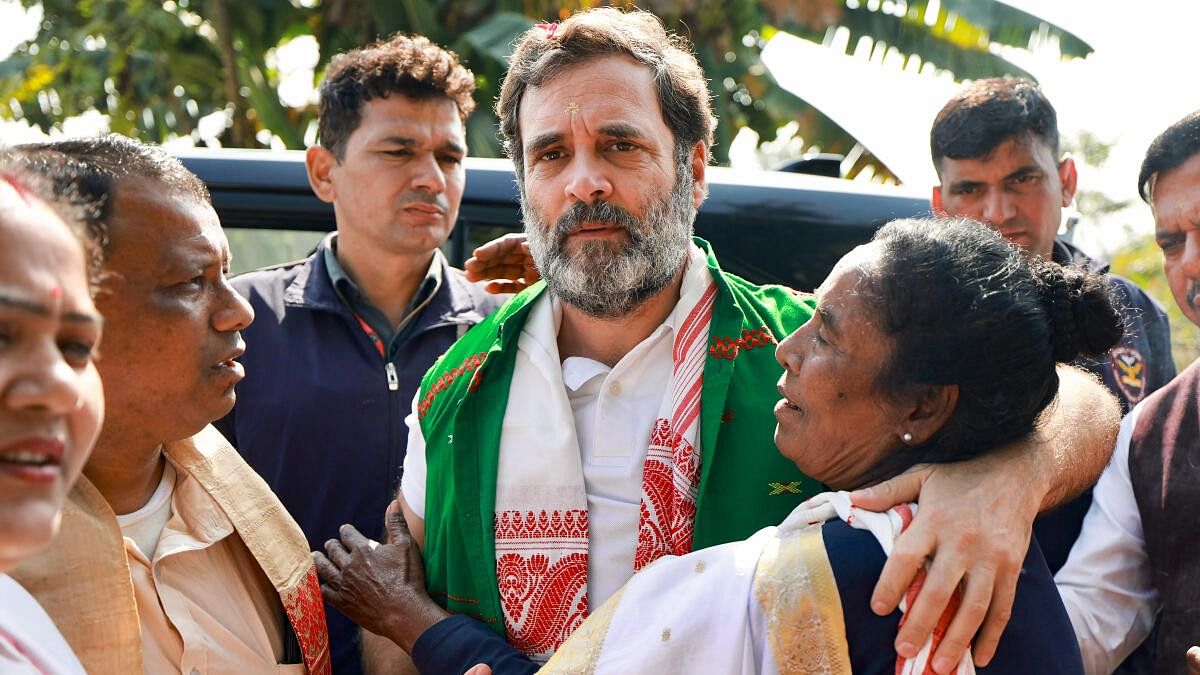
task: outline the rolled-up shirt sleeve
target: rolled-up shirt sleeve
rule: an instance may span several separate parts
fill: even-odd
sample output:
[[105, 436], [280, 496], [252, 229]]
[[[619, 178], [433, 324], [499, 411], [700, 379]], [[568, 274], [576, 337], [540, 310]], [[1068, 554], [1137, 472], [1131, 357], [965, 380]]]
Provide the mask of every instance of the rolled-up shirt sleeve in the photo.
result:
[[420, 393], [419, 390], [413, 400], [411, 412], [405, 419], [408, 430], [408, 440], [403, 472], [401, 480], [401, 493], [409, 508], [420, 518], [425, 519], [425, 507], [427, 468], [426, 459], [426, 446], [417, 413], [417, 406]]
[[1160, 606], [1159, 594], [1152, 584], [1152, 573], [1146, 549], [1141, 520], [1130, 477], [1129, 446], [1141, 406], [1129, 413], [1123, 421], [1112, 458], [1095, 487], [1091, 506], [1067, 561], [1055, 578], [1078, 640], [1086, 671], [1090, 674], [1110, 674], [1149, 634]]

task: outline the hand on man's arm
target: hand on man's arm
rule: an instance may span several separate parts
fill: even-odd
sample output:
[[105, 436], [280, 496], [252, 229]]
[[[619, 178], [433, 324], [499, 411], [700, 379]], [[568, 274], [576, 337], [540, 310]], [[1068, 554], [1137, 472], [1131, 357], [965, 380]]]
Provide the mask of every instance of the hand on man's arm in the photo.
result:
[[326, 553], [314, 552], [313, 557], [322, 581], [321, 589], [325, 599], [366, 630], [389, 639], [410, 654], [417, 638], [435, 624], [452, 615], [432, 600], [427, 593], [421, 552], [412, 536], [399, 505], [393, 501], [386, 518], [389, 541], [384, 544], [368, 539], [350, 525], [342, 525], [339, 538], [326, 541]]
[[956, 589], [963, 584], [962, 602], [933, 660], [935, 671], [948, 674], [970, 645], [977, 666], [989, 663], [1011, 612], [1018, 577], [1030, 542], [1033, 521], [1039, 512], [1057, 506], [1096, 481], [1111, 453], [1120, 422], [1119, 405], [1109, 392], [1089, 374], [1068, 366], [1059, 366], [1060, 386], [1059, 398], [1046, 409], [1032, 437], [969, 461], [915, 468], [902, 475], [851, 495], [856, 506], [881, 511], [903, 502], [919, 500], [920, 508], [912, 524], [898, 540], [884, 567], [872, 599], [872, 610], [883, 615], [895, 609], [926, 560], [930, 560], [929, 572], [917, 601], [909, 609], [896, 641], [897, 653], [907, 657], [913, 656], [925, 642]]
[[464, 263], [464, 270], [469, 281], [487, 281], [486, 290], [491, 293], [516, 293], [538, 281], [541, 277], [529, 253], [528, 243], [523, 233], [509, 233], [482, 245], [474, 250], [471, 258]]

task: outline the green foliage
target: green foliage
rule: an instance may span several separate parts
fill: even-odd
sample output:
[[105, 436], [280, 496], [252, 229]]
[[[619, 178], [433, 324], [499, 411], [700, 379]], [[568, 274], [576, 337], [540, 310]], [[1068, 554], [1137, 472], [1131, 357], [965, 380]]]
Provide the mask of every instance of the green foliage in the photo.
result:
[[1060, 53], [1064, 56], [1080, 58], [1085, 57], [1092, 52], [1092, 48], [1079, 37], [1058, 27], [1047, 24], [1044, 20], [1022, 10], [1000, 2], [980, 2], [976, 0], [941, 0], [942, 11], [947, 13], [953, 11], [987, 33], [988, 40], [995, 43], [1022, 48], [1026, 48], [1034, 36], [1057, 39]]
[[1154, 298], [1166, 309], [1170, 320], [1173, 358], [1179, 371], [1200, 357], [1200, 329], [1188, 320], [1175, 301], [1162, 268], [1162, 256], [1151, 234], [1132, 240], [1112, 257], [1111, 262], [1113, 272], [1129, 278]]
[[[0, 94], [10, 102], [0, 115], [23, 118], [45, 130], [92, 108], [110, 116], [112, 130], [155, 142], [195, 133], [199, 119], [216, 111], [228, 111], [229, 125], [219, 140], [227, 146], [256, 146], [265, 130], [289, 147], [302, 147], [304, 134], [316, 116], [314, 106], [285, 107], [278, 98], [279, 74], [267, 66], [267, 53], [300, 35], [314, 35], [320, 48], [318, 74], [333, 55], [398, 31], [421, 33], [457, 51], [477, 77], [477, 109], [467, 132], [473, 155], [500, 155], [492, 110], [513, 41], [535, 21], [564, 18], [575, 10], [603, 3], [581, 0], [553, 3], [542, 0], [330, 0], [315, 3], [296, 0], [42, 0], [45, 19], [37, 37], [0, 64]], [[669, 28], [691, 38], [710, 81], [720, 125], [715, 160], [725, 163], [730, 142], [740, 127], [751, 127], [767, 140], [788, 122], [799, 122], [798, 133], [808, 148], [847, 153], [857, 142], [833, 121], [777, 85], [758, 58], [762, 47], [772, 34], [782, 29], [819, 42], [838, 29], [848, 30], [850, 50], [867, 37], [877, 52], [895, 53], [950, 71], [959, 79], [1025, 73], [988, 48], [992, 43], [1025, 47], [1034, 39], [1056, 38], [1064, 55], [1083, 56], [1091, 49], [1074, 35], [995, 0], [942, 0], [936, 17], [926, 20], [927, 2], [882, 0], [729, 0], [720, 3], [697, 0], [650, 0], [640, 5], [662, 17]], [[872, 164], [877, 175], [890, 174], [866, 154], [858, 166]], [[20, 0], [28, 6], [40, 0]]]
[[1100, 191], [1079, 189], [1076, 193], [1075, 197], [1077, 209], [1087, 220], [1095, 220], [1099, 217], [1118, 212], [1126, 208], [1131, 204], [1130, 200], [1116, 201]]
[[1113, 144], [1106, 142], [1093, 133], [1086, 131], [1081, 131], [1078, 135], [1070, 139], [1065, 138], [1061, 140], [1062, 150], [1075, 156], [1092, 166], [1099, 167], [1106, 163], [1112, 150]]

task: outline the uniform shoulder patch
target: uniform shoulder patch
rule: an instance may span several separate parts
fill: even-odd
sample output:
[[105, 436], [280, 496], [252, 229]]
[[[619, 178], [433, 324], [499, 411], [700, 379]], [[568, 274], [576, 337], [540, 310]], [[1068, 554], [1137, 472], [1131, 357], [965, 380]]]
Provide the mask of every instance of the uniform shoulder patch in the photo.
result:
[[1138, 350], [1125, 346], [1119, 346], [1108, 352], [1115, 380], [1128, 400], [1131, 406], [1139, 402], [1144, 397], [1146, 377], [1144, 359]]

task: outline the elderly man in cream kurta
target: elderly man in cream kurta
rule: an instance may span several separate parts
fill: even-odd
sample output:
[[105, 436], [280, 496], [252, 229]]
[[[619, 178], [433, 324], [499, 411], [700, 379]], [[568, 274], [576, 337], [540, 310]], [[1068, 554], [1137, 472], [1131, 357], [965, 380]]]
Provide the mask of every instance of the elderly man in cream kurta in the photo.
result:
[[164, 151], [116, 136], [17, 149], [18, 156], [104, 206], [91, 226], [106, 235], [104, 279], [96, 303], [107, 325], [99, 366], [109, 413], [96, 447], [65, 506], [60, 537], [48, 549], [11, 574], [45, 607], [89, 673], [189, 673], [330, 672], [328, 637], [319, 587], [304, 535], [267, 486], [209, 423], [230, 411], [242, 369], [234, 360], [245, 348], [238, 332], [253, 320], [253, 311], [228, 283], [229, 249], [203, 184]]

